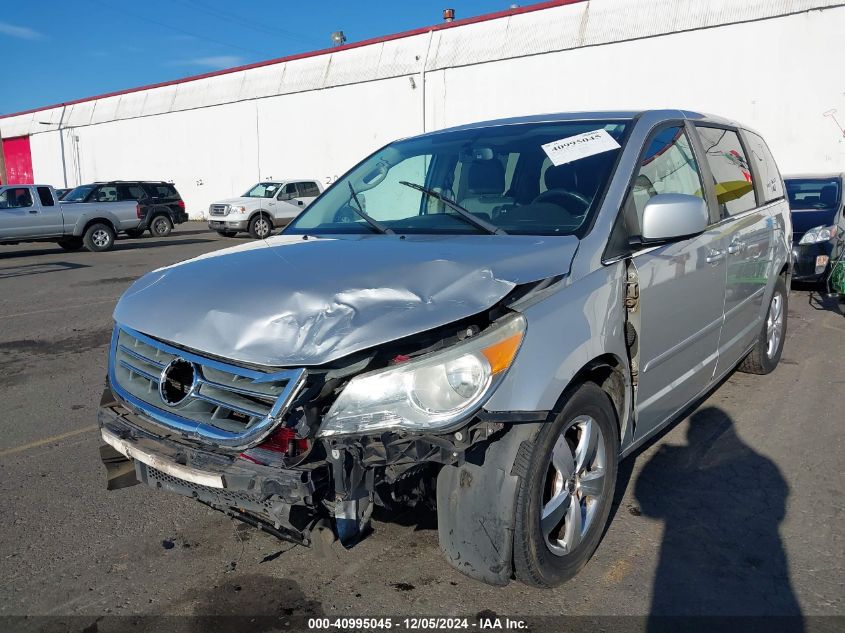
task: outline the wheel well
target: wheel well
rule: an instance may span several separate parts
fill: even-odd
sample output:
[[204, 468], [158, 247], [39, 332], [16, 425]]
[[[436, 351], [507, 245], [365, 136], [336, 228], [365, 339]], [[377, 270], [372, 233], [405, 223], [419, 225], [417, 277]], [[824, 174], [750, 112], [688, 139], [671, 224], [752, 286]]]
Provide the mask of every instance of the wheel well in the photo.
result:
[[612, 354], [605, 354], [592, 360], [582, 367], [573, 377], [556, 405], [555, 410], [559, 411], [565, 403], [570, 393], [580, 385], [590, 381], [595, 384], [608, 394], [616, 413], [617, 428], [619, 432], [620, 442], [623, 438], [623, 423], [626, 419], [627, 406], [626, 389], [628, 382], [625, 373], [627, 364]]
[[252, 213], [249, 218], [248, 222], [251, 223], [256, 216], [260, 215], [264, 215], [271, 219], [272, 219], [269, 212], [268, 211], [263, 209], [259, 209]]
[[84, 235], [90, 227], [94, 224], [100, 223], [108, 225], [117, 235], [117, 230], [111, 221], [105, 218], [96, 218], [90, 220], [85, 224], [83, 229], [81, 235]]

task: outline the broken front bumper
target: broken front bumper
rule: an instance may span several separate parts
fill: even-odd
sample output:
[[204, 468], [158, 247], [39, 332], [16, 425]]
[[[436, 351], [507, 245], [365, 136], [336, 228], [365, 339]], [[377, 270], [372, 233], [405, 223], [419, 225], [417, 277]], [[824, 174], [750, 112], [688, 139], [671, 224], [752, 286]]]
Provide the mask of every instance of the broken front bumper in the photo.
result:
[[101, 458], [108, 471], [109, 489], [121, 488], [140, 482], [156, 489], [162, 489], [190, 497], [288, 540], [309, 546], [311, 529], [327, 514], [322, 505], [321, 491], [328, 489], [329, 467], [324, 461], [294, 469], [273, 467], [256, 464], [232, 454], [215, 453], [189, 446], [155, 434], [148, 429], [149, 423], [116, 403], [101, 405], [98, 415], [100, 431], [104, 444], [101, 448]]

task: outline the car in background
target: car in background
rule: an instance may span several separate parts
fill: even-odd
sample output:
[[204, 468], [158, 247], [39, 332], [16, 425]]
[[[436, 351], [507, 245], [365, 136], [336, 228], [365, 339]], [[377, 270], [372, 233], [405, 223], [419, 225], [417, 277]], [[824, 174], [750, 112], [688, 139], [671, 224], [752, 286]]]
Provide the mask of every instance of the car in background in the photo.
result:
[[220, 201], [210, 204], [208, 226], [223, 236], [232, 237], [238, 233], [246, 231], [255, 239], [267, 238], [275, 228], [285, 226], [312, 202], [324, 190], [318, 179], [301, 179], [299, 180], [265, 181], [258, 183], [241, 196]]
[[832, 264], [840, 259], [845, 249], [845, 203], [843, 199], [844, 173], [821, 173], [789, 176], [784, 177], [790, 208], [793, 226], [793, 256], [794, 262], [793, 281], [824, 282], [828, 275]]
[[140, 204], [141, 222], [137, 228], [127, 231], [127, 235], [134, 238], [141, 237], [146, 230], [156, 237], [167, 237], [175, 226], [188, 220], [184, 202], [173, 184], [161, 181], [107, 181], [77, 186], [63, 198], [68, 202], [92, 202], [135, 201]]
[[100, 252], [109, 250], [113, 247], [117, 233], [135, 230], [141, 222], [140, 204], [133, 200], [101, 202], [71, 203], [59, 201], [52, 187], [45, 185], [0, 185], [0, 244], [16, 244], [20, 242], [55, 242], [65, 250], [72, 251], [85, 247], [92, 252]]

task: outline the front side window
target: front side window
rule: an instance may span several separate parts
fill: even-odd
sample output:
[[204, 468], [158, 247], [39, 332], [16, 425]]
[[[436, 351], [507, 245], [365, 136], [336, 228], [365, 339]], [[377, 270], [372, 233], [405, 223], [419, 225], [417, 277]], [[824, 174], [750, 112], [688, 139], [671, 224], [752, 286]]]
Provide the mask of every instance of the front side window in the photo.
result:
[[761, 180], [762, 188], [763, 202], [767, 203], [782, 198], [784, 194], [782, 178], [772, 155], [765, 141], [757, 134], [746, 131], [745, 133], [752, 161]]
[[113, 185], [101, 185], [95, 195], [95, 202], [112, 202], [117, 201], [117, 188]]
[[85, 202], [96, 186], [94, 185], [82, 185], [73, 189], [63, 198], [63, 202]]
[[658, 194], [673, 193], [703, 197], [703, 188], [698, 165], [695, 159], [689, 138], [682, 126], [673, 126], [660, 131], [653, 136], [647, 147], [635, 179], [631, 194], [639, 218], [641, 218], [644, 207], [650, 198]]
[[443, 132], [396, 142], [374, 153], [337, 181], [284, 231], [299, 234], [366, 233], [378, 230], [361, 217], [361, 211], [396, 233], [442, 234], [491, 232], [468, 217], [467, 213], [507, 233], [535, 235], [574, 235], [586, 227], [599, 205], [623, 143], [628, 121], [597, 120], [511, 124]]
[[20, 187], [6, 189], [0, 192], [0, 209], [8, 209], [29, 207], [33, 205], [33, 200], [29, 188]]
[[716, 197], [723, 217], [733, 216], [752, 209], [757, 206], [753, 180], [748, 160], [737, 133], [728, 129], [699, 126], [697, 128], [713, 178]]
[[791, 178], [786, 181], [786, 187], [790, 208], [794, 210], [827, 209], [835, 208], [840, 197], [840, 183], [838, 178]]
[[279, 191], [279, 183], [263, 182], [257, 184], [245, 193], [242, 197], [257, 198], [271, 198]]

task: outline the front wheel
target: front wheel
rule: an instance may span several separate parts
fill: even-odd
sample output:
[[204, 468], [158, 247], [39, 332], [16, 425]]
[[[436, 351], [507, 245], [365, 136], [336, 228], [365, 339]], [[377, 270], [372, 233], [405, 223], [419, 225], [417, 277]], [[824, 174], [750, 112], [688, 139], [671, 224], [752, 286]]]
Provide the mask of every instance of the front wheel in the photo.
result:
[[778, 277], [769, 304], [766, 317], [753, 349], [740, 364], [738, 368], [741, 372], [763, 375], [770, 373], [777, 367], [782, 353], [787, 327], [787, 320], [788, 298], [784, 277]]
[[516, 577], [526, 584], [541, 587], [554, 587], [575, 576], [591, 557], [600, 540], [611, 509], [617, 472], [619, 439], [615, 411], [608, 395], [595, 384], [586, 383], [574, 391], [559, 415], [539, 432], [529, 451], [523, 451], [515, 469], [522, 471], [517, 497], [514, 543], [514, 565]]
[[273, 226], [268, 216], [261, 214], [257, 215], [250, 221], [249, 228], [250, 235], [255, 239], [265, 239], [271, 235]]
[[102, 252], [110, 250], [114, 245], [115, 237], [115, 233], [111, 226], [103, 223], [96, 223], [89, 226], [83, 237], [84, 244], [89, 251], [96, 252]]
[[156, 237], [168, 237], [174, 227], [170, 219], [166, 216], [162, 215], [158, 215], [151, 220], [149, 229], [151, 234]]

